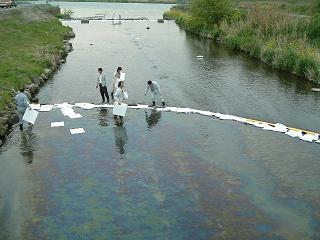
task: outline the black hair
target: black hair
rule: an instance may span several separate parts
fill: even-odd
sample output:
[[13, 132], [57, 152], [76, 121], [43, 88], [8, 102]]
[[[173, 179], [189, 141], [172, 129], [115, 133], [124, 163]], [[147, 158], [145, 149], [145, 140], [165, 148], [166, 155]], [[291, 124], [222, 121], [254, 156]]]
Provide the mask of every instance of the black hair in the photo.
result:
[[24, 92], [25, 90], [25, 88], [23, 87], [22, 88], [21, 87], [19, 91], [21, 92]]
[[121, 87], [121, 83], [124, 81], [119, 81], [118, 86], [119, 87]]
[[103, 71], [103, 69], [102, 68], [98, 68], [98, 71]]
[[147, 85], [151, 85], [152, 83], [152, 81], [150, 79], [147, 83], [149, 84]]
[[122, 70], [122, 67], [118, 67], [117, 70], [117, 72]]

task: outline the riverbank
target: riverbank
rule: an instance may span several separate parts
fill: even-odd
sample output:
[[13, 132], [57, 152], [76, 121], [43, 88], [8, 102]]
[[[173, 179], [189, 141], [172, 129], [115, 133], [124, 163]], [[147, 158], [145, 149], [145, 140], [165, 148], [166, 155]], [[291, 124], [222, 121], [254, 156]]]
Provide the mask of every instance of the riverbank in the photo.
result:
[[[100, 2], [117, 3], [147, 3], [164, 4], [180, 4], [184, 2], [181, 0], [63, 0], [58, 2]], [[21, 2], [28, 2], [28, 0], [26, 1], [22, 0]]]
[[21, 7], [14, 9], [5, 9], [0, 12], [0, 40], [1, 44], [0, 49], [1, 56], [0, 65], [0, 139], [3, 139], [8, 133], [10, 129], [17, 121], [18, 117], [15, 111], [14, 97], [16, 92], [22, 87], [26, 87], [26, 93], [32, 102], [34, 96], [45, 81], [47, 81], [65, 60], [65, 58], [72, 49], [71, 43], [68, 43], [67, 39], [74, 36], [70, 28], [63, 26], [57, 17], [60, 13], [60, 9], [49, 5], [37, 5], [35, 6]]
[[209, 24], [200, 17], [193, 15], [187, 6], [181, 7], [174, 7], [162, 16], [166, 19], [174, 19], [178, 25], [187, 31], [206, 38], [214, 39], [232, 49], [243, 51], [267, 64], [273, 68], [289, 72], [317, 83], [320, 83], [320, 66], [319, 37], [317, 31], [313, 31], [319, 22], [319, 17], [315, 16], [312, 18], [303, 18], [292, 15], [281, 9], [270, 6], [261, 5], [261, 6], [256, 5], [246, 11], [234, 9], [231, 15], [229, 15], [217, 24]]

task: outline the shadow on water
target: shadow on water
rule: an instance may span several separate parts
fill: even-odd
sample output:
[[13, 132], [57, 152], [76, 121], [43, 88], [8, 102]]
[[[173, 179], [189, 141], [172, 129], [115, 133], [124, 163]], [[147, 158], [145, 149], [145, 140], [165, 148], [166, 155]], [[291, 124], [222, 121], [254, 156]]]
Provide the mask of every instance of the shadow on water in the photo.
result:
[[119, 153], [119, 154], [124, 155], [126, 152], [124, 146], [125, 148], [125, 145], [128, 141], [127, 131], [125, 126], [123, 126], [123, 122], [117, 125], [118, 126], [113, 127], [113, 130], [115, 142], [116, 148]]
[[102, 108], [97, 111], [98, 112], [97, 116], [99, 121], [99, 126], [105, 127], [109, 125], [109, 121], [108, 118], [109, 114], [109, 110], [105, 108]]
[[159, 111], [153, 110], [152, 109], [150, 114], [148, 114], [147, 111], [145, 111], [145, 115], [147, 124], [147, 128], [150, 130], [152, 128], [157, 125], [161, 118], [161, 112]]

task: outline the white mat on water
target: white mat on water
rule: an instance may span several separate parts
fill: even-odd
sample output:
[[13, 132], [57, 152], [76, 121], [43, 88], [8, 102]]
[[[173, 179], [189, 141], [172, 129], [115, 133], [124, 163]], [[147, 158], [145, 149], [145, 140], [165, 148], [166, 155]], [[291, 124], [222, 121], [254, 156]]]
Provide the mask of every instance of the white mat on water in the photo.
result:
[[78, 113], [77, 112], [76, 114], [72, 108], [68, 106], [69, 107], [65, 107], [61, 108], [61, 110], [62, 114], [69, 117], [73, 119], [80, 118], [82, 117], [82, 115]]
[[70, 129], [70, 133], [73, 135], [76, 134], [80, 134], [85, 133], [85, 130], [82, 128], [73, 128], [75, 129]]
[[30, 109], [36, 110], [40, 110], [41, 108], [40, 104], [30, 104], [28, 105], [32, 108]]
[[53, 106], [54, 105], [41, 105], [41, 109], [40, 107], [39, 112], [50, 112], [52, 110]]
[[63, 127], [64, 126], [64, 122], [63, 121], [61, 122], [53, 122], [51, 123], [51, 127]]

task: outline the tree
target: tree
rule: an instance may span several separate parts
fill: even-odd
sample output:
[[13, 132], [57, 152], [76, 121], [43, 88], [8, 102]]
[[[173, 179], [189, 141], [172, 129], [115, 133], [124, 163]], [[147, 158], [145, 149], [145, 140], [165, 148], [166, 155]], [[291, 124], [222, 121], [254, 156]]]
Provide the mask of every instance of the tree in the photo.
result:
[[223, 20], [231, 14], [232, 9], [230, 0], [192, 0], [190, 4], [191, 4], [191, 10], [192, 14], [194, 17], [199, 18], [207, 24], [220, 24], [222, 20]]

